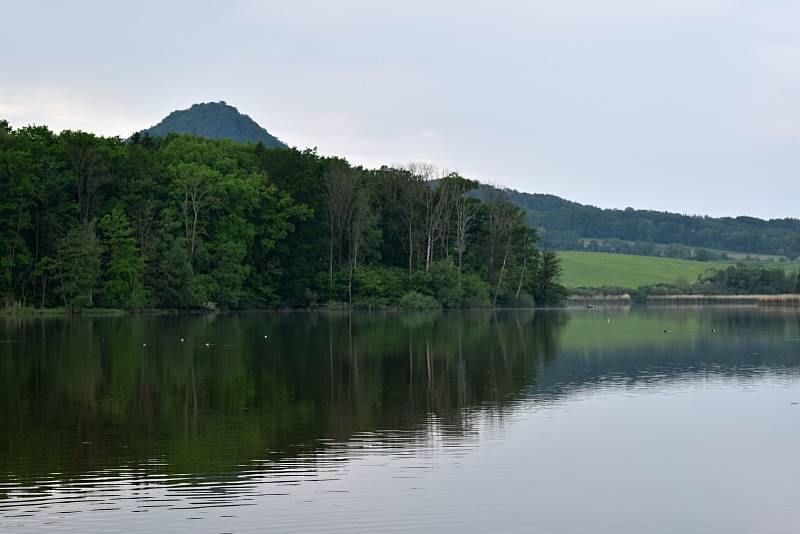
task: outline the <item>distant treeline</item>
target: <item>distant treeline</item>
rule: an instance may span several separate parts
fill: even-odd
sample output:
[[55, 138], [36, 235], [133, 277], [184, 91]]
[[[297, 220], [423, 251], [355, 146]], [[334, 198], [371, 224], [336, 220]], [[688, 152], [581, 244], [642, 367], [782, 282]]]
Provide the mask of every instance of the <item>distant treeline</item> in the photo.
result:
[[560, 264], [554, 252], [537, 250], [538, 237], [521, 212], [499, 191], [478, 200], [468, 194], [478, 183], [419, 164], [371, 170], [351, 166], [342, 159], [321, 157], [313, 152], [176, 135], [160, 138], [136, 135], [128, 141], [72, 131], [55, 134], [44, 127], [13, 129], [0, 120], [0, 298], [5, 306], [80, 309], [92, 307], [182, 309], [239, 309], [347, 305], [368, 308], [398, 306], [410, 308], [512, 306], [559, 300], [564, 290], [558, 283]]
[[635, 288], [612, 287], [594, 288], [582, 288], [571, 291], [574, 296], [617, 295], [630, 293], [635, 300], [645, 300], [647, 296], [686, 295], [778, 295], [800, 293], [800, 272], [788, 272], [779, 268], [768, 268], [738, 263], [722, 269], [710, 269], [694, 281], [681, 280], [672, 284], [660, 284]]
[[[602, 209], [565, 200], [553, 195], [523, 193], [506, 189], [508, 199], [525, 211], [531, 225], [538, 229], [542, 238], [552, 247], [564, 250], [590, 249], [591, 239], [599, 243], [596, 250], [630, 252], [626, 250], [603, 250], [602, 240], [616, 239], [633, 243], [637, 254], [692, 258], [696, 255], [693, 249], [711, 249], [758, 254], [779, 255], [794, 258], [800, 256], [800, 220], [794, 218], [765, 220], [749, 217], [732, 217], [715, 218], [636, 209]], [[678, 248], [664, 249], [655, 244], [688, 246], [683, 252]], [[494, 188], [484, 185], [479, 196]]]
[[556, 239], [551, 246], [560, 250], [572, 250], [615, 253], [695, 260], [700, 261], [725, 261], [730, 259], [727, 253], [673, 243], [669, 244], [658, 244], [653, 242], [627, 241], [615, 238], [601, 240], [577, 239], [573, 242], [571, 235], [564, 237], [563, 233], [552, 232], [547, 235], [562, 236], [563, 240]]

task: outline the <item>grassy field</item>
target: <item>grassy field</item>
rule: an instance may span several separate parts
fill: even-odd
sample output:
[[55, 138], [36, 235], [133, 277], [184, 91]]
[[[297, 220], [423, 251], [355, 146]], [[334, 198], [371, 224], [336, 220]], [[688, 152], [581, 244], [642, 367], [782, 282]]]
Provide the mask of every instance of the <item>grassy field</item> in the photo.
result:
[[[708, 269], [717, 269], [732, 265], [735, 261], [723, 262], [705, 262], [657, 257], [595, 252], [559, 251], [563, 267], [562, 282], [567, 288], [590, 287], [620, 287], [634, 289], [644, 285], [663, 283], [674, 284], [680, 279], [685, 283], [692, 283]], [[771, 268], [781, 268], [795, 273], [800, 267], [798, 262], [750, 262], [745, 263]]]
[[660, 283], [675, 284], [681, 277], [684, 282], [691, 283], [708, 269], [724, 267], [728, 263], [718, 262], [706, 262], [656, 257], [594, 252], [563, 251], [558, 253], [562, 260], [562, 284], [569, 288], [611, 286], [616, 287], [633, 288]]
[[[717, 254], [726, 254], [731, 261], [751, 261], [757, 263], [763, 261], [773, 261], [777, 262], [782, 259], [785, 259], [784, 256], [773, 254], [767, 254], [740, 252], [706, 247], [696, 247]], [[588, 246], [593, 240], [602, 245], [607, 243], [612, 240], [604, 239], [578, 238], [584, 246]], [[659, 243], [654, 245], [661, 256], [663, 252], [669, 245]], [[635, 241], [622, 240], [616, 239], [613, 241], [620, 241], [629, 245], [636, 245]], [[687, 245], [675, 244], [679, 246], [685, 246]]]

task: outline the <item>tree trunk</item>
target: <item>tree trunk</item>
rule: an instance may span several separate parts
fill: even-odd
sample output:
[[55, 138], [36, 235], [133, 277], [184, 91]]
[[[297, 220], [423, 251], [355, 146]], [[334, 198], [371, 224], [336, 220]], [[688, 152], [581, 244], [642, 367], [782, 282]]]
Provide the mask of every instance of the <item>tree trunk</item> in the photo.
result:
[[511, 240], [510, 235], [509, 237], [503, 258], [496, 288], [495, 293], [493, 300], [493, 306], [496, 306], [496, 302], [498, 293], [501, 286], [502, 281], [506, 264], [508, 253], [510, 248]]
[[458, 263], [458, 285], [459, 289], [461, 288], [462, 270], [463, 251], [462, 250], [460, 245], [459, 244]]
[[522, 286], [523, 280], [527, 265], [527, 255], [526, 253], [523, 259], [523, 264], [519, 279], [518, 286], [516, 291], [515, 300], [518, 301]]
[[412, 272], [413, 252], [413, 223], [409, 223], [409, 253], [408, 266], [409, 276]]
[[427, 238], [426, 255], [426, 272], [430, 272], [432, 260], [433, 239], [430, 233]]
[[329, 264], [329, 291], [333, 286], [333, 243], [334, 239], [333, 222], [331, 217], [330, 245]]
[[196, 237], [198, 214], [199, 211], [194, 199], [193, 200], [193, 218], [191, 240], [191, 255], [193, 255], [195, 251]]

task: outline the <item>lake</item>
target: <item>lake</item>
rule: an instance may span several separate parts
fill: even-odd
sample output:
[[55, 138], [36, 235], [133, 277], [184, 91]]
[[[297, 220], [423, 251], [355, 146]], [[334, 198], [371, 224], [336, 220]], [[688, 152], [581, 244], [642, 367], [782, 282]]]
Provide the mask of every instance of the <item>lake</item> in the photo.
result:
[[800, 532], [800, 311], [740, 307], [657, 308], [354, 314], [292, 313], [0, 319], [0, 531], [129, 532], [377, 532]]

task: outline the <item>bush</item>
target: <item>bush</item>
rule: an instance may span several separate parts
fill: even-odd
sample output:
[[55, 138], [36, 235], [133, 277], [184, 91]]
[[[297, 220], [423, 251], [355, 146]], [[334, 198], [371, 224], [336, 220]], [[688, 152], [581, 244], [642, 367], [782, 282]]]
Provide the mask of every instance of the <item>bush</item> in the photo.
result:
[[461, 289], [462, 307], [467, 308], [487, 308], [491, 306], [489, 286], [476, 274], [462, 274]]
[[513, 307], [524, 308], [531, 308], [535, 307], [534, 299], [526, 292], [522, 291], [519, 296], [514, 298], [513, 303]]
[[364, 310], [369, 310], [369, 311], [386, 309], [390, 306], [385, 299], [374, 298], [370, 297], [360, 297], [354, 297], [353, 305], [353, 309]]
[[385, 307], [396, 301], [403, 293], [406, 274], [402, 269], [376, 266], [367, 266], [356, 269], [354, 276], [354, 306], [357, 301], [369, 309]]
[[438, 309], [441, 307], [438, 301], [431, 296], [423, 294], [413, 290], [411, 290], [402, 295], [399, 301], [399, 306], [404, 309], [417, 310], [434, 309]]
[[430, 274], [431, 278], [431, 287], [436, 300], [445, 308], [458, 308], [462, 306], [462, 291], [458, 284], [458, 272], [456, 267], [451, 260], [442, 260], [433, 263]]
[[432, 295], [432, 278], [431, 274], [424, 271], [416, 270], [411, 273], [409, 280], [409, 290], [417, 292], [426, 295]]

